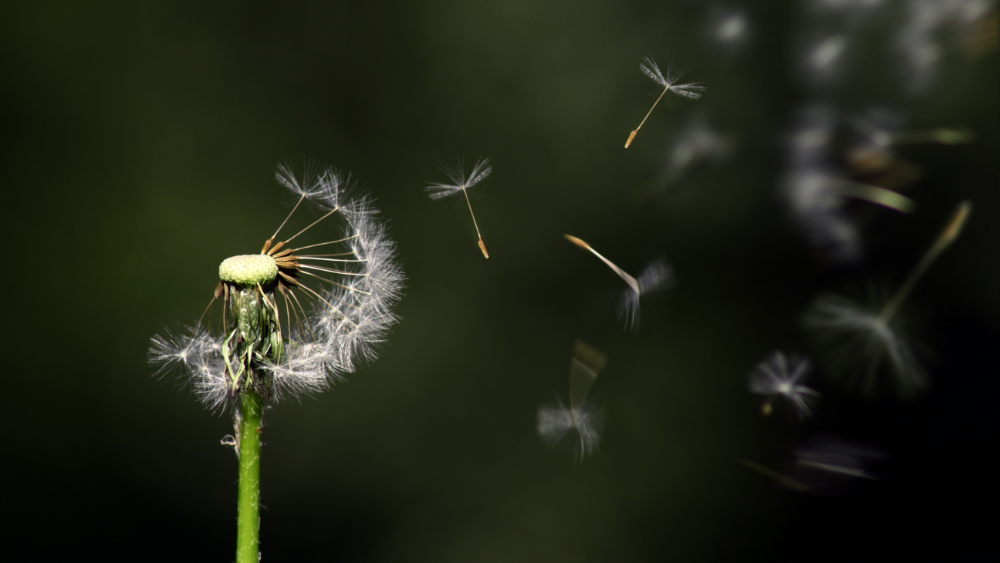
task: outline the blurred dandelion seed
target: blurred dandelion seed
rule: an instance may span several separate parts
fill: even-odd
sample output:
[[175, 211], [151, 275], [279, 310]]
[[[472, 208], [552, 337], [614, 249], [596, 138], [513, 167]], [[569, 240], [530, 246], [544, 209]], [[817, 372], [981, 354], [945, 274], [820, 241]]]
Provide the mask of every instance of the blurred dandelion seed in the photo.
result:
[[842, 36], [833, 36], [826, 39], [818, 44], [810, 53], [808, 57], [808, 63], [811, 68], [818, 73], [827, 72], [832, 65], [840, 58], [846, 46], [846, 39]]
[[805, 327], [814, 333], [817, 339], [828, 347], [830, 375], [844, 380], [846, 388], [861, 386], [863, 394], [871, 396], [875, 392], [877, 375], [885, 363], [893, 375], [897, 396], [903, 399], [912, 397], [927, 385], [927, 377], [903, 333], [894, 323], [901, 307], [921, 277], [943, 251], [959, 236], [971, 212], [971, 202], [963, 201], [958, 206], [940, 234], [908, 277], [896, 292], [879, 311], [866, 308], [840, 296], [830, 295], [820, 297], [810, 308], [804, 319]]
[[807, 359], [796, 354], [788, 355], [781, 351], [775, 351], [763, 361], [758, 364], [749, 376], [749, 388], [752, 393], [766, 396], [761, 408], [763, 416], [769, 416], [773, 411], [773, 404], [780, 399], [788, 403], [798, 420], [804, 420], [812, 415], [813, 404], [820, 394], [799, 382], [811, 371], [811, 365]]
[[913, 1], [906, 3], [907, 12], [896, 40], [897, 51], [909, 69], [910, 88], [916, 91], [924, 90], [931, 83], [936, 74], [939, 65], [947, 55], [963, 50], [969, 56], [976, 56], [998, 49], [997, 37], [998, 19], [995, 3], [988, 0], [956, 0], [947, 2], [933, 1]]
[[832, 435], [820, 434], [812, 438], [802, 447], [794, 451], [795, 460], [788, 473], [788, 478], [805, 485], [814, 493], [833, 494], [841, 493], [850, 485], [859, 480], [879, 481], [880, 478], [871, 472], [870, 468], [888, 457], [883, 451], [873, 446], [852, 441]]
[[707, 161], [721, 161], [727, 157], [736, 143], [733, 137], [712, 127], [702, 115], [694, 115], [674, 139], [665, 154], [665, 164], [657, 182], [653, 186], [643, 188], [637, 192], [638, 199], [642, 200], [653, 196], [663, 190], [669, 189], [680, 181], [687, 175]]
[[842, 491], [847, 483], [859, 479], [872, 480], [876, 481], [881, 479], [869, 471], [869, 467], [888, 457], [879, 449], [868, 445], [857, 443], [833, 436], [822, 434], [811, 438], [805, 446], [794, 451], [795, 460], [786, 473], [776, 471], [747, 459], [737, 460], [743, 465], [772, 479], [782, 485], [798, 492], [823, 493], [830, 494]]
[[744, 14], [738, 12], [734, 12], [727, 15], [717, 23], [714, 29], [714, 35], [717, 40], [724, 43], [737, 43], [747, 35], [749, 25]]
[[[876, 448], [829, 435], [821, 434], [811, 439], [805, 447], [795, 450], [796, 463], [794, 473], [804, 476], [810, 473], [821, 472], [825, 473], [824, 480], [827, 487], [834, 482], [857, 478], [879, 480], [867, 470], [870, 465], [886, 457], [884, 453]], [[819, 475], [812, 475], [812, 481]]]
[[811, 246], [839, 262], [855, 262], [862, 256], [861, 238], [856, 219], [847, 207], [848, 199], [858, 200], [902, 213], [912, 213], [916, 207], [913, 200], [889, 188], [869, 183], [849, 180], [833, 156], [838, 150], [834, 141], [838, 131], [839, 120], [835, 112], [827, 106], [813, 105], [801, 108], [796, 129], [790, 136], [789, 149], [789, 170], [785, 179], [785, 194], [794, 217], [805, 233]]
[[976, 135], [972, 130], [963, 127], [908, 130], [899, 130], [901, 119], [896, 113], [879, 107], [867, 109], [864, 115], [853, 118], [850, 122], [853, 140], [846, 154], [846, 160], [853, 174], [877, 178], [874, 182], [886, 188], [906, 185], [912, 182], [920, 176], [919, 167], [896, 156], [893, 150], [896, 146], [918, 144], [936, 144], [951, 145], [968, 144], [975, 141]]
[[810, 491], [810, 487], [799, 482], [778, 472], [747, 459], [739, 459], [738, 462], [747, 467], [763, 475], [768, 477], [785, 486], [793, 490], [800, 492]]
[[471, 206], [471, 202], [467, 191], [487, 178], [490, 174], [492, 169], [487, 158], [482, 158], [477, 161], [469, 175], [465, 176], [463, 160], [456, 158], [453, 162], [441, 164], [440, 168], [447, 177], [450, 183], [432, 183], [425, 188], [430, 198], [438, 199], [450, 196], [460, 192], [464, 195], [478, 235], [478, 245], [485, 258], [489, 259], [489, 252], [485, 242], [479, 230], [478, 225]]
[[886, 133], [888, 137], [885, 142], [892, 145], [935, 143], [949, 145], [968, 144], [974, 142], [976, 138], [975, 133], [969, 129], [961, 127], [957, 128], [938, 128], [923, 130], [904, 131], [892, 133]]
[[901, 213], [908, 214], [914, 212], [916, 205], [912, 199], [892, 190], [874, 185], [843, 180], [834, 183], [837, 187], [833, 193], [881, 206]]
[[647, 55], [639, 66], [641, 71], [664, 88], [661, 93], [640, 124], [630, 134], [625, 145], [626, 150], [631, 145], [638, 132], [658, 103], [669, 91], [679, 96], [694, 100], [700, 99], [706, 87], [697, 82], [682, 84], [677, 83], [687, 69], [681, 68], [674, 68], [673, 65], [668, 65], [665, 75], [659, 68], [655, 61]]
[[637, 279], [618, 267], [591, 247], [588, 243], [572, 235], [564, 234], [564, 237], [572, 243], [592, 253], [612, 269], [628, 286], [619, 301], [618, 310], [619, 317], [623, 320], [627, 328], [637, 330], [640, 318], [640, 300], [642, 295], [646, 295], [670, 287], [673, 283], [673, 273], [668, 263], [662, 259], [654, 259], [643, 271]]
[[561, 444], [564, 437], [568, 435], [576, 437], [568, 445], [573, 449], [578, 461], [593, 453], [598, 447], [603, 419], [603, 414], [596, 406], [586, 404], [589, 392], [599, 373], [606, 366], [607, 358], [605, 353], [581, 341], [576, 340], [570, 367], [569, 390], [570, 404], [568, 410], [557, 396], [555, 405], [543, 405], [538, 408], [537, 434], [548, 444], [553, 447]]

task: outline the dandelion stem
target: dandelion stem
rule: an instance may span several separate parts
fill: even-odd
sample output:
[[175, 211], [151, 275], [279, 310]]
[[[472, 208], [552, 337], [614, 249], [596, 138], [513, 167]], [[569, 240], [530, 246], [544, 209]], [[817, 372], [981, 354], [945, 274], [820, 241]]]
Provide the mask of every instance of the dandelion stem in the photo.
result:
[[943, 251], [958, 237], [971, 211], [971, 201], [962, 201], [935, 242], [928, 250], [916, 267], [900, 288], [883, 308], [875, 321], [882, 324], [888, 324], [905, 301], [912, 290], [921, 277]]
[[474, 225], [477, 231], [477, 235], [479, 238], [479, 244], [480, 248], [483, 253], [484, 257], [488, 259], [489, 255], [487, 248], [479, 230], [478, 225], [471, 206], [471, 202], [466, 189], [463, 185], [462, 191], [465, 196], [469, 209], [474, 222]]
[[878, 186], [854, 182], [849, 182], [845, 181], [840, 184], [840, 193], [845, 196], [863, 200], [873, 204], [880, 205], [893, 210], [903, 213], [912, 213], [915, 207], [915, 203], [909, 198], [891, 190]]
[[670, 88], [669, 84], [663, 91], [654, 103], [642, 121], [636, 129], [632, 131], [625, 145], [626, 150], [633, 141], [637, 133], [642, 126], [648, 118], [651, 113], [658, 103], [660, 101]]
[[237, 563], [259, 563], [260, 485], [260, 470], [261, 436], [263, 402], [261, 396], [248, 385], [242, 391], [241, 415], [239, 421], [239, 470]]
[[898, 132], [891, 135], [891, 143], [895, 145], [926, 143], [939, 143], [949, 145], [972, 143], [975, 139], [975, 133], [969, 129], [961, 128], [954, 129], [942, 128], [928, 130], [904, 132]]

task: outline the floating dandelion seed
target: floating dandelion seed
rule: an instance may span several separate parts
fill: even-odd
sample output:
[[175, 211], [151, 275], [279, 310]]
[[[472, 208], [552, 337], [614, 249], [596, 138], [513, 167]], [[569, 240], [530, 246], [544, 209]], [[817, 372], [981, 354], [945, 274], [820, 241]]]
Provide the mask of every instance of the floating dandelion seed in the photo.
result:
[[745, 14], [739, 11], [731, 11], [718, 14], [711, 26], [711, 37], [720, 43], [734, 46], [743, 42], [749, 34], [749, 29], [750, 25], [748, 19]]
[[888, 457], [882, 451], [874, 447], [849, 441], [834, 436], [820, 435], [811, 439], [804, 448], [795, 450], [795, 462], [786, 474], [771, 469], [746, 459], [737, 460], [743, 465], [774, 480], [778, 483], [798, 492], [825, 493], [835, 493], [841, 490], [846, 483], [856, 479], [880, 480], [869, 471], [869, 467]]
[[811, 369], [809, 361], [803, 357], [794, 354], [787, 356], [784, 352], [776, 351], [763, 361], [759, 363], [749, 376], [749, 387], [751, 392], [766, 397], [761, 409], [764, 416], [769, 416], [773, 411], [774, 402], [781, 399], [788, 403], [800, 421], [812, 415], [812, 404], [820, 394], [800, 382]]
[[796, 461], [791, 473], [797, 481], [809, 483], [812, 489], [828, 489], [853, 479], [879, 480], [869, 470], [870, 466], [886, 458], [886, 454], [877, 448], [830, 435], [821, 434], [812, 438], [803, 448], [795, 450]]
[[918, 91], [925, 89], [935, 78], [938, 68], [946, 56], [960, 49], [973, 56], [997, 49], [998, 18], [995, 3], [987, 0], [958, 0], [949, 2], [917, 1], [906, 3], [907, 13], [902, 20], [900, 30], [896, 38], [897, 51], [910, 71], [907, 77], [912, 80], [911, 89]]
[[730, 137], [714, 129], [700, 117], [693, 118], [684, 130], [678, 137], [669, 151], [667, 177], [668, 184], [673, 182], [690, 168], [707, 159], [719, 159], [726, 156], [734, 143]]
[[642, 296], [670, 287], [673, 282], [673, 273], [668, 263], [662, 259], [655, 259], [646, 267], [637, 279], [621, 269], [609, 260], [600, 254], [584, 241], [571, 235], [565, 234], [565, 238], [574, 244], [592, 253], [612, 269], [628, 286], [619, 301], [618, 310], [619, 317], [624, 321], [626, 327], [637, 330], [640, 318], [640, 300]]
[[846, 38], [843, 36], [832, 36], [825, 39], [816, 45], [809, 53], [807, 59], [809, 68], [819, 74], [827, 72], [831, 69], [841, 56], [846, 46]]
[[810, 491], [810, 487], [780, 473], [750, 460], [745, 459], [741, 459], [737, 461], [747, 467], [774, 480], [779, 483], [793, 490], [800, 492]]
[[846, 208], [848, 198], [863, 201], [902, 213], [911, 213], [915, 208], [915, 202], [895, 191], [883, 187], [848, 180], [845, 173], [833, 162], [830, 154], [834, 152], [833, 141], [837, 127], [837, 119], [832, 110], [824, 106], [808, 106], [800, 110], [799, 125], [790, 138], [789, 170], [785, 180], [785, 194], [791, 210], [812, 245], [839, 261], [852, 262], [861, 256], [861, 241], [856, 224]]
[[568, 410], [557, 396], [555, 405], [544, 405], [539, 407], [537, 431], [545, 442], [554, 447], [562, 443], [562, 439], [568, 435], [576, 437], [567, 444], [572, 447], [579, 461], [596, 450], [598, 446], [603, 418], [603, 413], [594, 406], [586, 403], [589, 391], [599, 373], [606, 366], [607, 357], [605, 353], [578, 340], [575, 343], [570, 369], [570, 384], [569, 388], [570, 404]]
[[[260, 466], [262, 417], [265, 404], [322, 391], [343, 374], [354, 370], [356, 358], [374, 358], [372, 345], [383, 340], [387, 328], [397, 320], [391, 309], [399, 297], [403, 276], [395, 262], [395, 249], [366, 199], [342, 202], [343, 180], [330, 168], [299, 181], [283, 166], [277, 172], [278, 181], [300, 197], [290, 214], [257, 254], [236, 256], [224, 260], [218, 269], [220, 280], [206, 314], [221, 296], [223, 305], [222, 326], [218, 335], [199, 324], [185, 332], [153, 336], [148, 361], [159, 366], [158, 374], [179, 367], [193, 384], [196, 394], [208, 408], [234, 410], [235, 434], [222, 442], [235, 447], [239, 460], [237, 563], [247, 563], [259, 561]], [[342, 238], [293, 248], [288, 244], [334, 214], [342, 218], [345, 226]], [[275, 239], [305, 199], [314, 202], [327, 213], [286, 240], [275, 243]]]
[[638, 132], [660, 100], [666, 95], [668, 91], [680, 96], [694, 100], [700, 99], [706, 87], [697, 82], [682, 84], [677, 83], [687, 69], [668, 66], [665, 75], [651, 57], [645, 56], [640, 66], [641, 71], [664, 88], [662, 92], [639, 125], [630, 134], [625, 145], [626, 150], [631, 145]]
[[630, 288], [623, 292], [618, 304], [618, 314], [627, 327], [637, 331], [640, 321], [640, 299], [642, 295], [646, 295], [669, 287], [673, 281], [672, 269], [664, 260], [658, 258], [649, 263], [636, 280], [639, 291], [635, 291]]
[[853, 140], [846, 154], [846, 160], [855, 175], [863, 175], [869, 178], [876, 177], [875, 182], [883, 186], [899, 187], [910, 183], [920, 176], [919, 168], [896, 156], [893, 151], [896, 146], [915, 144], [934, 144], [955, 145], [973, 143], [976, 137], [974, 132], [964, 127], [909, 130], [900, 130], [901, 119], [892, 112], [881, 108], [871, 108], [862, 115], [853, 118], [850, 122]]
[[877, 311], [861, 306], [843, 297], [831, 295], [820, 297], [805, 315], [804, 324], [826, 348], [831, 359], [829, 365], [831, 376], [844, 380], [845, 386], [851, 388], [860, 386], [864, 395], [874, 395], [879, 371], [886, 365], [894, 377], [895, 389], [900, 399], [912, 397], [927, 385], [927, 376], [917, 360], [910, 344], [895, 322], [900, 309], [917, 282], [935, 260], [959, 235], [971, 212], [971, 202], [962, 201], [940, 235], [896, 293]]
[[472, 188], [489, 176], [492, 170], [488, 158], [482, 158], [477, 161], [469, 175], [465, 176], [463, 163], [461, 159], [456, 159], [452, 162], [443, 164], [440, 168], [448, 178], [451, 184], [439, 183], [432, 183], [425, 188], [432, 200], [447, 197], [462, 192], [465, 197], [477, 231], [478, 239], [478, 244], [485, 258], [489, 259], [489, 251], [479, 229], [471, 204], [467, 190]]

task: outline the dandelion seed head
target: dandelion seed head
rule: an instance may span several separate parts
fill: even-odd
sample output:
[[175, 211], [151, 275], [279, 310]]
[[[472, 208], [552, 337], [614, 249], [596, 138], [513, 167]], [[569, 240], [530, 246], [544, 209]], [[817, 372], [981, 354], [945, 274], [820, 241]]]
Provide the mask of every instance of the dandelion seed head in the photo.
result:
[[270, 283], [277, 277], [279, 269], [273, 257], [263, 254], [241, 255], [232, 257], [225, 260], [220, 264], [219, 271], [220, 280], [245, 285], [255, 285], [259, 283]]
[[[284, 165], [278, 169], [278, 182], [301, 198], [289, 216], [306, 200], [327, 212], [322, 217], [283, 241], [267, 240], [260, 254], [231, 257], [220, 264], [220, 284], [215, 295], [232, 322], [216, 335], [200, 324], [182, 334], [168, 332], [153, 337], [148, 361], [159, 367], [158, 374], [178, 367], [191, 383], [196, 396], [211, 410], [225, 410], [234, 405], [244, 386], [250, 386], [271, 402], [316, 394], [356, 368], [357, 359], [374, 359], [374, 349], [397, 318], [392, 310], [399, 298], [404, 276], [396, 262], [396, 251], [369, 199], [344, 200], [345, 181], [334, 169], [307, 170], [301, 181]], [[305, 241], [316, 232], [309, 231], [329, 217], [340, 219], [344, 226], [339, 238], [324, 242]]]

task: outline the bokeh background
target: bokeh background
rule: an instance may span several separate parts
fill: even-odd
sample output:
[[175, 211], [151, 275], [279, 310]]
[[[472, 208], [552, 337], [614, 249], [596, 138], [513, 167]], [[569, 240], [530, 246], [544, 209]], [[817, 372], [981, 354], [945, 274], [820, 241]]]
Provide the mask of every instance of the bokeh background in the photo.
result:
[[[996, 485], [998, 274], [998, 65], [994, 1], [623, 2], [501, 1], [222, 3], [36, 2], [0, 8], [3, 223], [9, 255], [5, 306], [5, 552], [44, 561], [85, 554], [107, 560], [232, 561], [235, 535], [236, 459], [219, 440], [233, 430], [230, 417], [209, 414], [175, 378], [156, 379], [145, 358], [152, 334], [196, 320], [211, 296], [223, 257], [257, 251], [290, 208], [273, 178], [278, 163], [301, 166], [306, 158], [347, 171], [373, 196], [392, 230], [408, 280], [397, 324], [377, 359], [322, 396], [268, 411], [263, 462], [262, 553], [266, 561], [592, 561], [991, 560], [997, 553]], [[864, 400], [827, 382], [819, 368], [810, 382], [824, 394], [816, 417], [799, 425], [780, 415], [762, 419], [745, 377], [774, 348], [813, 353], [800, 318], [819, 293], [901, 282], [963, 198], [976, 206], [966, 232], [924, 277], [908, 302], [933, 386], [905, 404], [885, 395]], [[804, 111], [818, 107], [834, 116], [849, 148], [851, 117], [883, 111], [903, 130], [965, 127], [976, 135], [969, 145], [918, 144], [891, 149], [910, 174], [904, 187], [918, 207], [910, 216], [857, 203], [843, 209], [861, 252], [850, 261], [810, 244], [788, 202], [789, 148]], [[580, 462], [543, 444], [535, 430], [537, 406], [565, 396], [570, 355], [577, 337], [609, 353], [609, 363], [592, 390], [607, 415], [599, 453]], [[849, 480], [832, 489], [798, 493], [737, 462], [744, 458], [781, 472], [816, 435], [837, 437], [885, 453], [869, 479]], [[576, 234], [633, 274], [656, 255], [671, 261], [677, 286], [645, 302], [639, 333], [624, 330], [613, 309], [623, 285], [604, 265], [562, 239]], [[489, 156], [495, 169], [473, 204], [493, 256], [482, 259], [466, 209], [424, 195], [440, 161]], [[637, 67], [643, 55], [690, 66], [686, 76], [707, 86], [702, 100], [657, 107], [629, 150], [621, 147], [660, 91]], [[830, 151], [831, 174], [849, 176], [842, 151]], [[684, 137], [695, 126], [709, 132], [709, 142]]]

